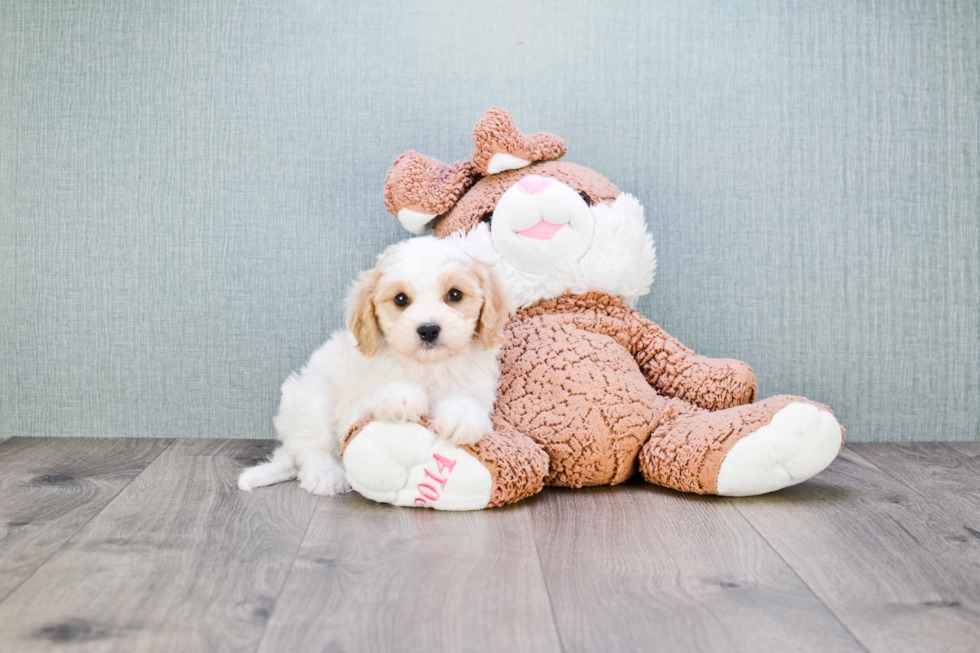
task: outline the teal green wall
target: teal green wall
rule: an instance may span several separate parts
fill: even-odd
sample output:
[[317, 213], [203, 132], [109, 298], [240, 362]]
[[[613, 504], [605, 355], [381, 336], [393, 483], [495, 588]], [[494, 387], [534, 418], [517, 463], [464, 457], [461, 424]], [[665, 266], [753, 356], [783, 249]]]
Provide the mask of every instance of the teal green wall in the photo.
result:
[[0, 436], [270, 437], [280, 382], [340, 323], [342, 294], [349, 279], [384, 246], [407, 235], [382, 208], [382, 177], [393, 158], [410, 147], [448, 161], [468, 155], [473, 124], [490, 105], [507, 107], [526, 131], [549, 130], [566, 138], [569, 160], [593, 167], [642, 200], [658, 245], [660, 272], [641, 310], [702, 354], [743, 358], [757, 371], [761, 394], [798, 393], [833, 406], [853, 441], [980, 439], [980, 24], [977, 2], [751, 2], [549, 2], [322, 2], [201, 0], [66, 2], [6, 0], [0, 14]]

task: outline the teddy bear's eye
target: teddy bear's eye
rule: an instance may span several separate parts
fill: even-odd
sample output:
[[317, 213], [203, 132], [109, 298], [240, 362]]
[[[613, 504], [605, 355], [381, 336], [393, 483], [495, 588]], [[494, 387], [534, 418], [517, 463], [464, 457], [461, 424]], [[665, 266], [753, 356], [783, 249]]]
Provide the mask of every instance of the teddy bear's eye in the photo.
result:
[[594, 204], [593, 203], [590, 199], [584, 192], [580, 192], [579, 195], [588, 206], [592, 206]]
[[395, 296], [393, 300], [396, 306], [401, 307], [405, 307], [410, 303], [410, 299], [405, 293], [400, 293]]

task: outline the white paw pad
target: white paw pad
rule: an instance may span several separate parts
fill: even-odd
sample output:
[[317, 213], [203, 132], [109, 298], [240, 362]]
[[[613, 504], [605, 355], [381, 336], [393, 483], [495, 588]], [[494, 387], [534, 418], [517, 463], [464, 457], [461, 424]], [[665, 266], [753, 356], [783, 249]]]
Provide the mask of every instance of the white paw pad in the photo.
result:
[[717, 485], [718, 494], [724, 496], [752, 496], [772, 492], [805, 481], [824, 469], [833, 461], [840, 449], [842, 438], [841, 428], [832, 414], [807, 403], [797, 402], [788, 405], [776, 413], [769, 423], [738, 441], [727, 454], [719, 470]]
[[439, 436], [454, 446], [473, 444], [480, 440], [484, 435], [492, 431], [492, 423], [486, 413], [475, 410], [465, 405], [444, 404], [438, 407], [433, 419], [431, 429]]
[[382, 389], [376, 397], [376, 407], [373, 413], [378, 420], [402, 422], [403, 421], [414, 421], [422, 418], [429, 410], [427, 397], [421, 388], [412, 384], [398, 383], [391, 383]]
[[348, 445], [343, 457], [347, 478], [354, 490], [372, 501], [400, 506], [435, 508], [441, 510], [478, 510], [486, 507], [491, 499], [492, 479], [486, 467], [472, 455], [435, 436], [430, 430], [416, 423], [399, 423], [375, 421], [366, 426]]
[[298, 477], [301, 488], [312, 494], [323, 496], [331, 496], [344, 493], [351, 489], [347, 481], [343, 470], [335, 464], [328, 465], [316, 465], [300, 470]]

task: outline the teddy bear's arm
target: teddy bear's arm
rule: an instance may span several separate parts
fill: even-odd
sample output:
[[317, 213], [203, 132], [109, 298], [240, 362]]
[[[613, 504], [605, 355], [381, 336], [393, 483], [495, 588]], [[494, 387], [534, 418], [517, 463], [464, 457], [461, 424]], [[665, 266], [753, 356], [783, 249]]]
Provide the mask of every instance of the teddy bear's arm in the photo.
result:
[[656, 324], [634, 310], [626, 318], [633, 354], [648, 382], [663, 396], [685, 400], [709, 411], [720, 410], [753, 402], [756, 394], [756, 379], [750, 366], [738, 360], [712, 358], [696, 354], [667, 333]]
[[630, 351], [648, 382], [661, 396], [681, 399], [711, 411], [752, 403], [755, 399], [756, 381], [751, 368], [741, 361], [730, 359], [716, 359], [698, 355], [665, 332], [657, 325], [626, 305], [620, 300], [604, 293], [591, 292], [579, 295], [567, 294], [556, 298], [542, 301], [519, 312], [519, 317], [549, 314], [571, 322], [576, 327], [610, 336]]

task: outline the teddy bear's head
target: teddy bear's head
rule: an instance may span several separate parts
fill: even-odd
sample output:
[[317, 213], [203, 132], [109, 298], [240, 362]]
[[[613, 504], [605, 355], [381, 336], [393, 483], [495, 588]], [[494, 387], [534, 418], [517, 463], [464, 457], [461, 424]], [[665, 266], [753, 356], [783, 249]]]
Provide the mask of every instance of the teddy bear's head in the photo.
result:
[[492, 107], [475, 126], [472, 158], [449, 165], [411, 150], [397, 158], [387, 174], [384, 189], [385, 207], [412, 233], [420, 234], [434, 227], [436, 237], [457, 236], [467, 241], [474, 255], [503, 264], [502, 276], [518, 306], [569, 290], [577, 292], [597, 290], [621, 296], [630, 303], [649, 290], [654, 268], [653, 248], [638, 201], [617, 189], [608, 179], [586, 167], [558, 160], [567, 151], [560, 137], [548, 133], [522, 134], [507, 111]]

